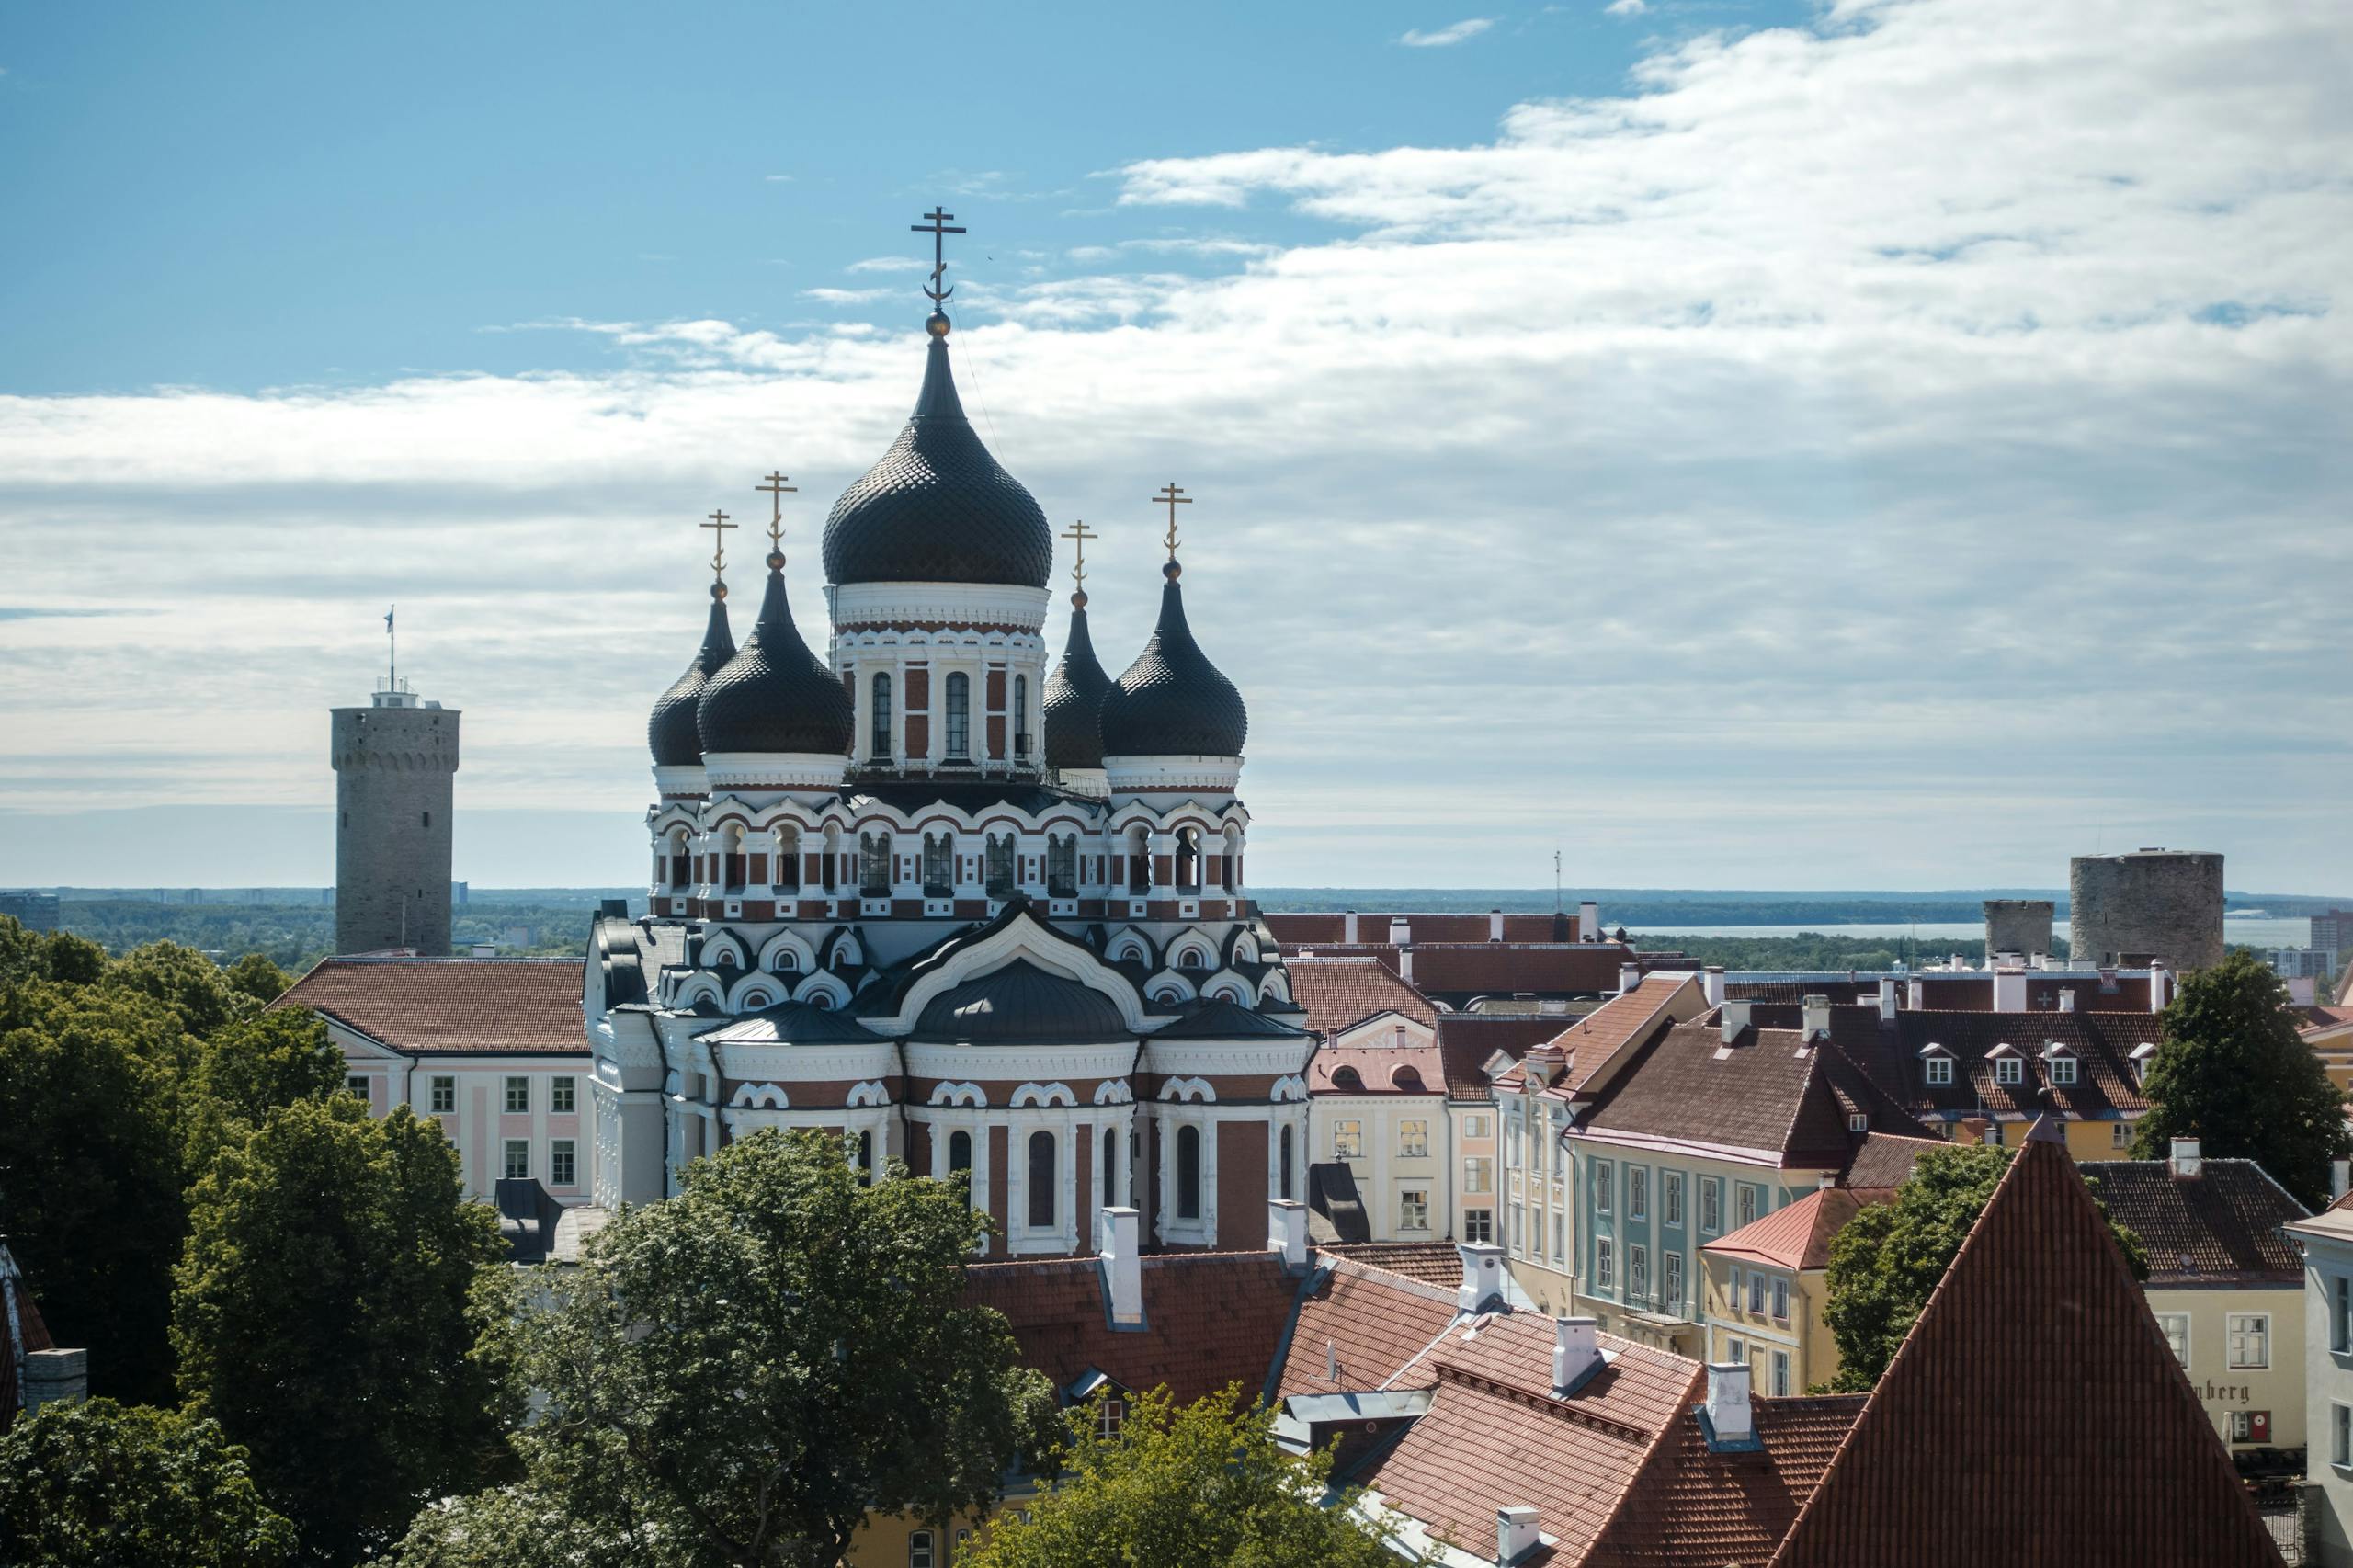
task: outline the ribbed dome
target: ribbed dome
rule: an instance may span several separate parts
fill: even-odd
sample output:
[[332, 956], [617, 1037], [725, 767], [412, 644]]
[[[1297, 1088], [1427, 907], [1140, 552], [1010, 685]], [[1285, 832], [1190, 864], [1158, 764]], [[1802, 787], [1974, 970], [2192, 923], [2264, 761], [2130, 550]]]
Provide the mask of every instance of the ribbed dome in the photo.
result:
[[1022, 1044], [1106, 1043], [1134, 1039], [1116, 1005], [1100, 993], [1077, 981], [1047, 972], [1026, 960], [1017, 960], [995, 971], [947, 990], [925, 1006], [910, 1037], [914, 1040]]
[[1104, 756], [1101, 721], [1104, 696], [1112, 684], [1092, 648], [1086, 608], [1083, 604], [1074, 607], [1063, 656], [1047, 679], [1042, 695], [1045, 759], [1049, 767], [1064, 769], [1100, 768]]
[[850, 699], [836, 678], [805, 645], [789, 610], [782, 570], [772, 565], [759, 618], [743, 650], [706, 682], [696, 714], [704, 753], [847, 755], [854, 724]]
[[1237, 689], [1208, 659], [1195, 641], [1186, 621], [1178, 581], [1172, 574], [1165, 584], [1158, 623], [1144, 650], [1105, 698], [1101, 719], [1103, 750], [1108, 756], [1188, 756], [1240, 757], [1247, 733], [1246, 709]]
[[736, 655], [723, 599], [713, 597], [703, 643], [688, 668], [654, 705], [648, 723], [648, 739], [654, 765], [665, 767], [691, 767], [701, 763], [702, 748], [697, 721], [697, 705], [708, 679]]
[[942, 582], [1045, 586], [1050, 573], [1053, 545], [1046, 517], [1032, 495], [998, 465], [966, 419], [953, 381], [944, 332], [934, 331], [919, 401], [905, 428], [879, 461], [842, 494], [829, 515], [823, 540], [824, 564], [829, 580], [837, 585], [877, 582]]

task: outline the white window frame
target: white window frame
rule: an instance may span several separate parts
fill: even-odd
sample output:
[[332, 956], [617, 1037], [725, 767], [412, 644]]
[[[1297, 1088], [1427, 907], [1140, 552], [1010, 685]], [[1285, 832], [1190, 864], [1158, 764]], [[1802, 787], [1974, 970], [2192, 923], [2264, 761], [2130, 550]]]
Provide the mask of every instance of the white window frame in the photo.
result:
[[[431, 1077], [428, 1088], [429, 1115], [455, 1114], [457, 1108], [456, 1077], [449, 1074], [438, 1074]], [[447, 1103], [442, 1103], [446, 1094]]]
[[1751, 1315], [1762, 1315], [1765, 1310], [1766, 1297], [1766, 1278], [1761, 1272], [1751, 1271], [1748, 1277], [1748, 1291], [1745, 1309]]
[[1704, 1234], [1713, 1235], [1721, 1233], [1722, 1210], [1721, 1178], [1702, 1176], [1699, 1180], [1701, 1199], [1699, 1228]]
[[1613, 1290], [1615, 1279], [1615, 1262], [1613, 1243], [1611, 1237], [1596, 1237], [1596, 1289], [1606, 1291]]
[[1791, 1358], [1786, 1350], [1776, 1349], [1771, 1354], [1771, 1391], [1774, 1397], [1788, 1397], [1790, 1392], [1791, 1379]]
[[1362, 1157], [1362, 1119], [1336, 1119], [1333, 1124], [1333, 1157], [1336, 1160], [1358, 1159]]
[[529, 1076], [522, 1074], [510, 1074], [504, 1077], [503, 1100], [504, 1113], [513, 1115], [529, 1114], [530, 1109]]
[[934, 1533], [926, 1528], [913, 1530], [908, 1539], [908, 1568], [938, 1568]]
[[1685, 1256], [1678, 1250], [1669, 1249], [1664, 1253], [1664, 1283], [1665, 1294], [1665, 1305], [1668, 1310], [1679, 1312], [1683, 1307], [1685, 1280]]
[[1631, 1221], [1646, 1221], [1648, 1217], [1649, 1172], [1647, 1167], [1630, 1164], [1625, 1167], [1627, 1193], [1626, 1201], [1626, 1218]]
[[371, 1099], [370, 1079], [368, 1074], [347, 1074], [345, 1084], [346, 1091], [364, 1100]]
[[2331, 1465], [2339, 1470], [2353, 1469], [2353, 1404], [2338, 1402], [2331, 1402]]
[[1428, 1149], [1427, 1122], [1426, 1119], [1404, 1119], [1398, 1122], [1398, 1158], [1427, 1158]]
[[1870, 1119], [1868, 1113], [1861, 1111], [1856, 1111], [1849, 1114], [1848, 1124], [1850, 1133], [1868, 1133], [1870, 1126]]
[[576, 1114], [576, 1078], [569, 1074], [559, 1074], [550, 1078], [549, 1109], [551, 1114]]
[[1493, 1244], [1495, 1232], [1494, 1210], [1491, 1207], [1468, 1208], [1464, 1211], [1464, 1241], [1471, 1244]]
[[1995, 1080], [1997, 1085], [2018, 1085], [2023, 1083], [2023, 1061], [2015, 1055], [1997, 1057], [1995, 1062]]
[[[504, 1179], [529, 1179], [530, 1176], [529, 1141], [526, 1139], [506, 1139], [502, 1142], [502, 1176]], [[519, 1151], [521, 1157], [521, 1169], [517, 1169], [517, 1155]]]
[[1467, 1139], [1487, 1139], [1492, 1136], [1489, 1114], [1482, 1112], [1474, 1113], [1466, 1113], [1463, 1119], [1463, 1136]]
[[1649, 1259], [1647, 1247], [1640, 1244], [1630, 1244], [1628, 1250], [1628, 1300], [1632, 1301], [1647, 1301], [1649, 1287]]
[[549, 1177], [551, 1186], [561, 1187], [578, 1187], [576, 1139], [551, 1139], [549, 1156]]
[[1566, 1241], [1565, 1210], [1555, 1207], [1552, 1211], [1552, 1256], [1554, 1263], [1564, 1263], [1566, 1259]]
[[1662, 1210], [1661, 1223], [1666, 1226], [1680, 1227], [1684, 1221], [1684, 1198], [1685, 1177], [1682, 1172], [1662, 1172], [1661, 1191]]
[[2111, 1148], [2119, 1150], [2129, 1149], [2132, 1142], [2132, 1125], [2129, 1121], [2118, 1120], [2112, 1124], [2111, 1136]]
[[2186, 1372], [2191, 1367], [2191, 1315], [2186, 1312], [2158, 1312], [2155, 1316], [2168, 1344]]
[[1612, 1191], [1615, 1175], [1613, 1163], [1608, 1160], [1596, 1160], [1593, 1164], [1593, 1178], [1591, 1184], [1596, 1214], [1605, 1216], [1611, 1214]]
[[[2231, 1370], [2266, 1370], [2269, 1369], [2268, 1346], [2271, 1332], [2271, 1314], [2267, 1312], [2226, 1314], [2226, 1368]], [[2250, 1351], [2256, 1358], [2246, 1358]]]
[[1754, 1222], [1759, 1216], [1757, 1190], [1750, 1184], [1735, 1183], [1735, 1210], [1738, 1225], [1744, 1227]]
[[1469, 1156], [1463, 1160], [1463, 1190], [1466, 1195], [1483, 1195], [1493, 1192], [1493, 1159], [1488, 1156]]
[[1429, 1194], [1427, 1188], [1400, 1189], [1399, 1196], [1399, 1227], [1401, 1231], [1427, 1232], [1429, 1228]]
[[2050, 1060], [2051, 1079], [2054, 1085], [2073, 1085], [2078, 1082], [2078, 1061], [2071, 1056], [2059, 1056]]
[[2342, 1355], [2353, 1352], [2353, 1276], [2335, 1275], [2330, 1277], [2331, 1353]]
[[1924, 1063], [1925, 1082], [1931, 1086], [1949, 1085], [1953, 1081], [1952, 1060], [1948, 1056], [1938, 1055], [1926, 1058]]
[[1786, 1278], [1775, 1277], [1772, 1281], [1772, 1315], [1776, 1321], [1786, 1323], [1790, 1315], [1789, 1284]]

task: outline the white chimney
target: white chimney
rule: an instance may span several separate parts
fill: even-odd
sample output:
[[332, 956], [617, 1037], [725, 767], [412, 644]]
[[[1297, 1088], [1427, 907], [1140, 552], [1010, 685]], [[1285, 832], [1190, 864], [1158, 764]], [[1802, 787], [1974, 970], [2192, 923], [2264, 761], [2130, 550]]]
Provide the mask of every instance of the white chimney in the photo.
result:
[[1496, 1519], [1496, 1562], [1506, 1568], [1535, 1549], [1540, 1542], [1539, 1528], [1539, 1512], [1535, 1507], [1522, 1506], [1498, 1509]]
[[1108, 1207], [1102, 1210], [1099, 1248], [1111, 1324], [1120, 1327], [1133, 1327], [1142, 1324], [1140, 1243], [1141, 1239], [1140, 1211], [1133, 1208]]
[[1723, 1002], [1721, 1010], [1721, 1038], [1723, 1044], [1730, 1045], [1750, 1026], [1752, 1004], [1745, 1000]]
[[2344, 1199], [2349, 1189], [2353, 1189], [2353, 1161], [2340, 1159], [2332, 1161], [2331, 1173], [2331, 1202]]
[[2058, 994], [2058, 1010], [2063, 1013], [2072, 1013], [2075, 1011], [2075, 990], [2072, 987], [2063, 987]]
[[1708, 1380], [1704, 1407], [1717, 1446], [1748, 1441], [1754, 1434], [1750, 1398], [1751, 1369], [1745, 1362], [1708, 1363]]
[[1564, 1397], [1601, 1360], [1597, 1339], [1597, 1320], [1592, 1317], [1562, 1317], [1556, 1319], [1556, 1342], [1552, 1354], [1552, 1392], [1555, 1398]]
[[1642, 972], [1638, 964], [1625, 963], [1620, 965], [1619, 972], [1619, 994], [1622, 995], [1635, 991], [1641, 985]]
[[1499, 942], [1504, 939], [1505, 925], [1503, 912], [1497, 909], [1490, 911], [1489, 932], [1489, 940]]
[[1892, 1024], [1895, 1021], [1898, 1009], [1897, 982], [1893, 976], [1880, 978], [1878, 989], [1878, 1004], [1881, 1023]]
[[1399, 951], [1399, 977], [1409, 984], [1414, 981], [1414, 955], [1411, 947], [1400, 947]]
[[1387, 940], [1391, 945], [1404, 946], [1412, 941], [1410, 922], [1403, 916], [1394, 916], [1389, 921]]
[[1827, 994], [1809, 994], [1802, 997], [1802, 1032], [1803, 1040], [1809, 1044], [1816, 1039], [1828, 1037], [1830, 1029], [1831, 1004]]
[[2194, 1179], [2201, 1176], [2202, 1161], [2200, 1140], [2177, 1138], [2171, 1141], [2171, 1153], [2170, 1164], [2173, 1176], [2179, 1179]]
[[1308, 1229], [1306, 1206], [1298, 1200], [1269, 1199], [1268, 1208], [1269, 1227], [1267, 1249], [1280, 1256], [1287, 1272], [1303, 1272], [1308, 1263]]
[[1346, 944], [1353, 945], [1358, 943], [1358, 917], [1357, 912], [1350, 910], [1344, 913], [1344, 927], [1343, 939]]
[[1463, 1267], [1463, 1278], [1458, 1290], [1457, 1311], [1465, 1313], [1479, 1312], [1490, 1299], [1501, 1298], [1505, 1292], [1506, 1278], [1503, 1248], [1492, 1244], [1456, 1244]]
[[1725, 999], [1725, 975], [1722, 966], [1711, 965], [1703, 967], [1701, 973], [1704, 1000], [1708, 1006], [1712, 1007], [1722, 1006]]
[[21, 1392], [24, 1414], [30, 1418], [45, 1404], [52, 1403], [79, 1403], [86, 1396], [87, 1350], [83, 1348], [28, 1351], [24, 1356]]
[[1578, 932], [1581, 940], [1591, 942], [1601, 940], [1599, 911], [1597, 902], [1587, 900], [1579, 903]]
[[1916, 978], [1909, 981], [1907, 988], [1909, 994], [1907, 1006], [1914, 1011], [1926, 1010], [1926, 982]]
[[1994, 995], [1992, 1010], [1997, 1013], [2025, 1012], [2027, 978], [2023, 969], [1995, 969], [1993, 978]]
[[2162, 1012], [2169, 1000], [2170, 973], [2162, 960], [2155, 960], [2151, 962], [2149, 977], [2149, 1000], [2151, 1012]]

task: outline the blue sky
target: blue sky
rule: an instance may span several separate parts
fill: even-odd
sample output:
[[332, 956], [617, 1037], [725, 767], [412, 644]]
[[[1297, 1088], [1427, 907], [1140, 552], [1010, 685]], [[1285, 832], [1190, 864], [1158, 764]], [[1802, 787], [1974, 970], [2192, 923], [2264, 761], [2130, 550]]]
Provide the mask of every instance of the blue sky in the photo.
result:
[[1088, 518], [1097, 643], [1115, 670], [1142, 638], [1155, 585], [1145, 494], [1173, 474], [1198, 494], [1187, 581], [1194, 626], [1253, 704], [1254, 872], [1271, 884], [1541, 884], [1554, 846], [1587, 885], [1836, 887], [2059, 883], [2069, 853], [2156, 842], [2225, 851], [2236, 888], [2352, 890], [2353, 701], [2342, 675], [2353, 343], [2337, 300], [2353, 270], [2353, 29], [2324, 7], [1845, 0], [1830, 8], [1621, 1], [1522, 8], [929, 6], [19, 7], [0, 28], [0, 882], [311, 882], [331, 875], [323, 709], [364, 693], [396, 597], [407, 672], [468, 715], [458, 872], [481, 885], [625, 882], [639, 874], [643, 710], [689, 653], [700, 620], [694, 520], [777, 464], [800, 476], [796, 606], [817, 631], [813, 538], [824, 506], [891, 439], [919, 373], [916, 213], [940, 200], [972, 230], [954, 249], [960, 378], [986, 435], [1060, 526]]

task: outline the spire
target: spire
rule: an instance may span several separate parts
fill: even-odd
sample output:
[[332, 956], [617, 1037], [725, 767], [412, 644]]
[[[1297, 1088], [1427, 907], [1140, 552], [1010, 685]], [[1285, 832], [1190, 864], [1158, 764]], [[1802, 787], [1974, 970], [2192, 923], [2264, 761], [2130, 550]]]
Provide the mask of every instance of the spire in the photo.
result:
[[780, 472], [772, 472], [758, 489], [773, 497], [767, 583], [758, 619], [744, 648], [707, 680], [696, 707], [697, 725], [704, 753], [846, 755], [854, 724], [849, 699], [839, 682], [807, 647], [790, 611], [784, 572], [786, 558], [781, 548], [781, 495], [793, 491]]
[[1103, 705], [1103, 741], [1106, 756], [1183, 756], [1240, 757], [1247, 728], [1246, 710], [1239, 692], [1201, 651], [1190, 630], [1183, 606], [1175, 507], [1191, 501], [1173, 482], [1153, 499], [1170, 507], [1165, 544], [1171, 556], [1162, 569], [1165, 580], [1160, 614], [1152, 637], [1136, 661], [1119, 679]]
[[656, 702], [648, 720], [649, 744], [655, 767], [693, 767], [702, 762], [702, 749], [696, 720], [697, 705], [707, 680], [736, 655], [725, 606], [723, 583], [713, 583], [703, 642], [685, 671]]
[[1081, 521], [1059, 537], [1072, 540], [1076, 547], [1070, 628], [1063, 657], [1049, 676], [1042, 692], [1045, 760], [1050, 767], [1062, 770], [1099, 768], [1103, 765], [1102, 712], [1111, 683], [1092, 648], [1084, 587], [1083, 543], [1096, 536]]

